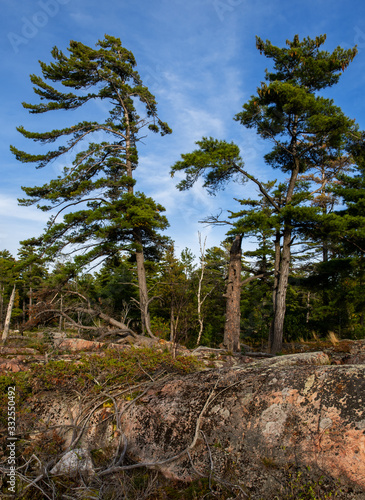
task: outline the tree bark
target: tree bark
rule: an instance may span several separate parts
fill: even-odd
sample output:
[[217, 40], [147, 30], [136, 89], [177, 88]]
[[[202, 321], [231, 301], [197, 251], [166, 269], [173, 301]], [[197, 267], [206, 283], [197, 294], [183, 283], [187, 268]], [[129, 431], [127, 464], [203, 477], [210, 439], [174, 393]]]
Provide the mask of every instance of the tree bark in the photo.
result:
[[155, 337], [151, 330], [150, 321], [149, 306], [148, 293], [144, 260], [143, 250], [139, 251], [136, 251], [137, 273], [138, 277], [139, 293], [139, 301], [141, 313], [142, 331], [142, 335], [144, 335], [146, 331], [148, 335], [153, 338]]
[[[280, 262], [277, 277], [276, 287], [273, 292], [274, 312], [274, 316], [269, 335], [269, 345], [270, 353], [275, 354], [281, 351], [282, 347], [284, 324], [286, 308], [286, 298], [290, 268], [292, 236], [292, 228], [290, 219], [284, 220], [283, 239], [283, 243], [280, 255]], [[293, 168], [289, 182], [288, 188], [285, 201], [285, 206], [290, 205], [293, 197], [295, 186], [297, 181], [300, 168], [299, 160], [296, 154], [297, 148], [296, 133], [298, 120], [295, 116], [293, 131], [293, 146], [292, 151], [294, 158]], [[277, 253], [275, 251], [275, 266], [276, 264]], [[275, 250], [277, 251], [277, 247], [275, 244]]]
[[[272, 300], [274, 315], [275, 317], [276, 303], [276, 298], [278, 286], [279, 278], [280, 267], [281, 257], [281, 237], [280, 232], [281, 231], [277, 230], [274, 242], [275, 255], [274, 268], [274, 280], [273, 289]], [[274, 318], [273, 318], [270, 326], [269, 337], [269, 350], [274, 342]]]
[[12, 309], [13, 309], [15, 297], [16, 286], [14, 283], [14, 285], [7, 309], [7, 313], [5, 321], [3, 333], [2, 338], [2, 344], [4, 345], [8, 336], [10, 325]]
[[280, 263], [277, 282], [276, 291], [274, 291], [274, 316], [272, 326], [270, 333], [270, 353], [275, 354], [282, 350], [284, 322], [286, 309], [286, 297], [290, 267], [291, 251], [291, 229], [288, 227], [284, 229], [283, 246], [281, 253]]
[[241, 235], [237, 235], [230, 250], [230, 257], [228, 273], [228, 280], [226, 294], [226, 318], [224, 330], [224, 339], [223, 343], [226, 349], [232, 352], [240, 351], [240, 307], [241, 285], [241, 270], [242, 266], [241, 259], [241, 249], [242, 237]]
[[[134, 241], [138, 247], [135, 253], [137, 266], [137, 271], [139, 290], [139, 302], [141, 314], [141, 332], [143, 336], [146, 332], [150, 337], [155, 338], [151, 330], [149, 308], [148, 292], [147, 285], [142, 240], [139, 229], [134, 229]], [[133, 177], [133, 167], [131, 159], [132, 135], [129, 113], [122, 99], [121, 103], [124, 110], [124, 118], [127, 124], [126, 135], [126, 165], [127, 175], [132, 181]], [[128, 184], [128, 193], [133, 195], [134, 191], [133, 183]]]

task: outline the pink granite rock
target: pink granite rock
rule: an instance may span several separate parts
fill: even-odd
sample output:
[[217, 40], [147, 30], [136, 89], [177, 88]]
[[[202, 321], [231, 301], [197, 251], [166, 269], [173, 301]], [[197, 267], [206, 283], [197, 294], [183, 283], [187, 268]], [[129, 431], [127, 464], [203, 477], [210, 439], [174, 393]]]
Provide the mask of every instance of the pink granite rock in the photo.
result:
[[[319, 469], [333, 478], [343, 479], [346, 483], [354, 483], [365, 490], [365, 366], [340, 366], [316, 365], [308, 363], [308, 354], [281, 357], [249, 365], [218, 371], [210, 371], [173, 379], [169, 382], [157, 384], [136, 404], [130, 407], [122, 416], [122, 425], [128, 440], [128, 455], [138, 462], [162, 461], [177, 454], [188, 447], [193, 441], [197, 423], [200, 415], [199, 438], [195, 447], [190, 452], [195, 468], [202, 472], [208, 473], [211, 454], [216, 476], [224, 477], [229, 472], [251, 484], [264, 474], [264, 464], [270, 463], [274, 469], [289, 463]], [[160, 466], [166, 476], [186, 480], [194, 477], [194, 471], [186, 454], [179, 459]], [[321, 363], [326, 360], [318, 354], [317, 361]], [[203, 410], [209, 397], [208, 406]]]
[[[329, 356], [320, 352], [283, 356], [220, 369], [214, 369], [181, 376], [175, 375], [163, 381], [150, 382], [150, 388], [134, 402], [121, 397], [118, 401], [121, 428], [127, 440], [127, 455], [129, 460], [143, 464], [155, 464], [165, 476], [177, 480], [189, 481], [199, 474], [214, 476], [240, 485], [248, 491], [252, 499], [272, 499], [270, 480], [278, 486], [283, 480], [282, 472], [290, 467], [308, 467], [326, 477], [340, 480], [349, 488], [353, 485], [364, 492], [356, 496], [340, 497], [363, 500], [365, 495], [365, 365], [329, 365]], [[70, 444], [74, 425], [81, 414], [83, 419], [92, 405], [84, 407], [78, 398], [69, 399], [49, 393], [36, 396], [32, 409], [38, 416], [37, 422], [47, 422], [48, 426], [56, 425], [66, 441], [65, 446]], [[78, 446], [90, 450], [117, 445], [119, 432], [113, 423], [114, 406], [107, 403], [98, 407], [88, 421]]]
[[0, 357], [0, 374], [3, 374], [8, 372], [12, 372], [14, 373], [27, 370], [27, 367], [23, 364], [21, 360], [13, 359], [1, 359]]
[[104, 344], [100, 342], [90, 341], [82, 339], [76, 338], [61, 338], [55, 340], [55, 346], [60, 350], [65, 350], [74, 352], [79, 351], [84, 351], [97, 350], [101, 348]]

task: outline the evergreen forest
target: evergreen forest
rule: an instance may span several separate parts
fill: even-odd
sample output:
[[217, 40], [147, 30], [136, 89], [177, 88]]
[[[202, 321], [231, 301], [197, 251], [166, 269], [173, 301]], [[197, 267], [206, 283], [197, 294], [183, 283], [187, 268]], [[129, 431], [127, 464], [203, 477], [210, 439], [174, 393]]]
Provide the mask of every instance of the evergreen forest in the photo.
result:
[[[200, 252], [196, 255], [187, 247], [179, 255], [170, 236], [164, 206], [140, 190], [134, 174], [138, 171], [140, 143], [146, 135], [174, 133], [159, 114], [156, 98], [142, 82], [133, 53], [115, 37], [107, 35], [93, 48], [72, 40], [66, 52], [54, 47], [51, 63], [40, 62], [40, 75], [30, 75], [36, 103], [23, 103], [23, 108], [32, 115], [32, 132], [19, 125], [19, 135], [35, 144], [26, 151], [10, 146], [21, 168], [47, 169], [55, 160], [64, 162], [63, 172], [43, 185], [23, 187], [24, 197], [18, 202], [26, 208], [32, 204], [50, 215], [43, 233], [21, 243], [17, 256], [4, 249], [0, 252], [0, 319], [3, 345], [15, 329], [18, 336], [37, 329], [60, 331], [89, 340], [117, 341], [126, 337], [136, 339], [141, 335], [195, 348], [200, 345], [238, 351], [248, 346], [280, 354], [284, 343], [323, 338], [333, 334], [342, 339], [365, 339], [365, 259], [365, 163], [364, 134], [353, 117], [347, 117], [332, 99], [325, 97], [325, 90], [340, 83], [342, 72], [349, 71], [358, 48], [325, 51], [326, 36], [288, 40], [283, 48], [257, 37], [257, 57], [266, 57], [269, 69], [257, 78], [257, 91], [232, 118], [245, 129], [253, 129], [268, 146], [263, 160], [272, 172], [271, 181], [263, 180], [245, 168], [245, 152], [227, 138], [201, 137], [193, 151], [176, 151], [176, 161], [164, 175], [177, 177], [176, 192], [190, 189], [199, 180], [210, 195], [236, 182], [251, 186], [252, 198], [233, 199], [227, 216], [202, 214], [203, 224], [226, 227], [226, 239], [218, 246], [210, 247], [207, 239], [197, 233]], [[73, 123], [66, 128], [41, 131], [37, 124], [39, 113], [66, 114]], [[91, 112], [91, 103], [103, 103], [104, 118], [96, 121]], [[257, 243], [247, 251], [246, 241]]]

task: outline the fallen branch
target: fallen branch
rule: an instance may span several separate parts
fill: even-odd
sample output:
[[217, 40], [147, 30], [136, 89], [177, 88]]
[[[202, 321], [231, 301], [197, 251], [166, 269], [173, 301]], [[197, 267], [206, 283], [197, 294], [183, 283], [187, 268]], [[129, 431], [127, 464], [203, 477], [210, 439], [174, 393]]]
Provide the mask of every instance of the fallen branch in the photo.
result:
[[[180, 452], [172, 457], [163, 460], [152, 462], [147, 462], [135, 464], [124, 466], [117, 466], [111, 467], [103, 471], [99, 472], [100, 477], [113, 473], [125, 470], [129, 470], [142, 467], [153, 468], [173, 462], [189, 452], [194, 448], [198, 439], [199, 432], [200, 430], [201, 420], [212, 399], [213, 399], [214, 393], [219, 381], [222, 379], [219, 377], [216, 382], [207, 399], [197, 419], [196, 424], [194, 436], [192, 441], [190, 445]], [[122, 413], [124, 413], [128, 407], [132, 404], [144, 394], [141, 394], [134, 400], [124, 409]]]
[[[80, 307], [76, 307], [68, 310], [75, 312], [80, 312], [84, 313], [89, 314], [94, 317], [98, 317], [113, 326], [117, 328], [119, 332], [124, 332], [127, 334], [129, 334], [135, 338], [138, 338], [138, 334], [136, 333], [123, 323], [118, 321], [102, 312], [95, 309], [89, 308]], [[72, 319], [65, 311], [61, 311], [57, 309], [44, 309], [38, 312], [35, 316], [35, 318], [39, 317], [47, 313], [52, 313], [53, 315], [52, 319], [57, 316], [60, 316], [65, 318], [71, 323], [74, 328], [87, 330], [92, 331], [100, 331], [101, 327], [91, 326], [86, 326], [79, 323]]]

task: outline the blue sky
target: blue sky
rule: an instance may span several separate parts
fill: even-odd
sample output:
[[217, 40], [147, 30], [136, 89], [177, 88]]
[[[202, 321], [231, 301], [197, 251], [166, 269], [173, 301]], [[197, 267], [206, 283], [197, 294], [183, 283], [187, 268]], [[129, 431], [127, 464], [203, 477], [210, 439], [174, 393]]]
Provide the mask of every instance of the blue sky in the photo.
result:
[[[297, 33], [302, 38], [327, 33], [326, 50], [330, 51], [339, 45], [346, 49], [358, 44], [359, 53], [342, 77], [338, 85], [327, 92], [349, 117], [356, 119], [361, 128], [365, 128], [365, 3], [334, 0], [281, 1], [265, 0], [254, 2], [247, 0], [142, 0], [138, 1], [84, 0], [2, 0], [0, 51], [2, 64], [1, 95], [1, 116], [0, 250], [7, 249], [16, 255], [21, 240], [40, 234], [49, 216], [33, 207], [18, 207], [17, 198], [24, 196], [20, 186], [39, 185], [58, 174], [57, 165], [38, 171], [31, 165], [24, 165], [16, 161], [9, 151], [9, 144], [29, 150], [29, 143], [15, 129], [19, 124], [36, 131], [47, 129], [47, 120], [56, 125], [58, 116], [31, 115], [22, 107], [21, 102], [37, 102], [29, 78], [30, 73], [40, 74], [38, 60], [51, 61], [50, 52], [54, 45], [65, 51], [71, 39], [92, 46], [107, 33], [120, 38], [124, 46], [135, 54], [141, 78], [155, 95], [159, 104], [160, 117], [172, 127], [173, 135], [160, 138], [154, 135], [147, 138], [140, 150], [140, 165], [137, 171], [137, 188], [165, 206], [170, 227], [166, 233], [175, 241], [177, 253], [187, 246], [198, 256], [198, 230], [207, 238], [207, 248], [217, 244], [224, 239], [225, 228], [204, 227], [198, 221], [221, 210], [238, 208], [233, 198], [255, 197], [256, 189], [252, 184], [231, 184], [215, 197], [208, 196], [199, 183], [189, 192], [179, 192], [175, 187], [177, 180], [169, 177], [170, 166], [180, 158], [180, 154], [193, 150], [195, 141], [205, 135], [238, 142], [247, 170], [263, 181], [275, 178], [276, 173], [265, 165], [262, 158], [267, 146], [258, 140], [254, 131], [245, 129], [233, 121], [233, 117], [250, 97], [264, 78], [264, 71], [271, 63], [260, 55], [255, 46], [256, 35], [281, 47]], [[71, 111], [68, 124], [76, 123], [79, 119]], [[245, 248], [251, 244], [245, 240]]]

